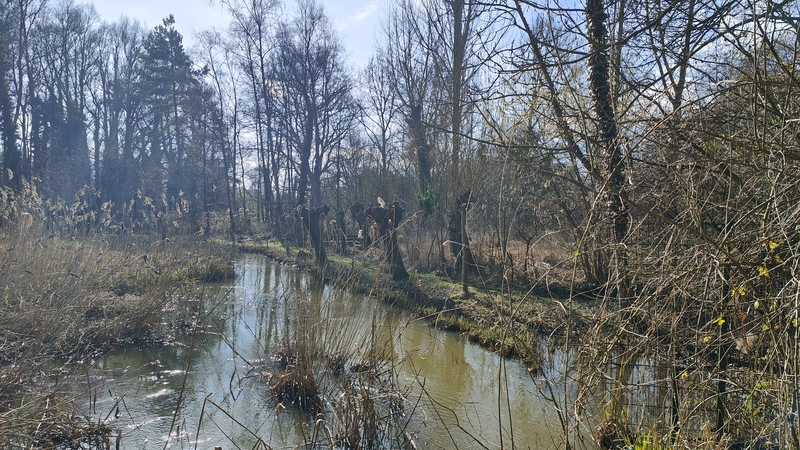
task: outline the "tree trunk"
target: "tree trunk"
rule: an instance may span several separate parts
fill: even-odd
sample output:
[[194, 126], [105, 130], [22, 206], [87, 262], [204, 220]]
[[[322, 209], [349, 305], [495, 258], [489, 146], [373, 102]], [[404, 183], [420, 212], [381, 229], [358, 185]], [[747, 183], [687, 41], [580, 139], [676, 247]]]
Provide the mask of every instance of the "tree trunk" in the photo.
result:
[[365, 249], [372, 245], [372, 242], [368, 228], [368, 224], [364, 205], [356, 201], [350, 208], [351, 217], [357, 224], [362, 242], [361, 243], [364, 249]]
[[463, 101], [462, 96], [464, 84], [464, 67], [466, 55], [466, 40], [469, 28], [469, 21], [464, 21], [464, 10], [465, 4], [464, 0], [454, 0], [450, 2], [453, 13], [453, 41], [451, 85], [451, 145], [451, 185], [455, 187], [457, 193], [464, 188], [463, 183], [464, 181], [460, 175], [461, 141], [461, 134], [463, 111]]
[[9, 83], [6, 75], [8, 67], [7, 61], [8, 59], [9, 48], [4, 42], [0, 41], [0, 116], [2, 116], [2, 125], [3, 131], [2, 135], [3, 165], [3, 172], [0, 177], [5, 185], [12, 187], [15, 191], [19, 189], [22, 175], [22, 159], [16, 141], [16, 128], [12, 116], [11, 99], [9, 93]]
[[467, 191], [458, 197], [455, 206], [451, 215], [448, 227], [448, 237], [451, 251], [455, 258], [455, 267], [457, 271], [465, 263], [470, 273], [475, 273], [477, 268], [473, 254], [469, 246], [469, 240], [465, 230], [462, 233], [461, 220], [461, 209], [470, 209], [471, 191]]
[[301, 221], [303, 230], [310, 240], [315, 253], [316, 262], [322, 268], [327, 261], [327, 257], [320, 227], [320, 220], [322, 215], [327, 215], [330, 208], [326, 205], [309, 209], [302, 205], [297, 207], [296, 215]]
[[626, 256], [622, 245], [628, 232], [630, 217], [623, 201], [625, 184], [625, 164], [622, 153], [622, 148], [618, 139], [618, 130], [611, 97], [610, 74], [607, 40], [607, 30], [605, 24], [606, 15], [603, 0], [587, 0], [586, 11], [588, 28], [589, 54], [589, 84], [594, 103], [599, 135], [598, 144], [603, 148], [603, 171], [606, 206], [610, 231], [609, 242], [611, 246], [613, 270], [609, 272], [610, 281], [622, 282], [624, 287]]
[[422, 120], [422, 105], [415, 105], [411, 110], [409, 118], [407, 119], [412, 141], [413, 149], [416, 154], [419, 171], [420, 183], [420, 192], [426, 193], [431, 183], [430, 149], [425, 134], [425, 129]]
[[372, 207], [366, 209], [366, 216], [371, 218], [378, 230], [382, 242], [384, 243], [386, 259], [389, 265], [389, 270], [393, 280], [398, 281], [402, 281], [408, 279], [409, 275], [405, 269], [398, 243], [396, 233], [396, 228], [402, 219], [405, 211], [396, 200], [389, 208], [384, 206]]
[[310, 111], [311, 106], [306, 100], [306, 109], [307, 109], [303, 131], [303, 137], [300, 150], [300, 167], [297, 203], [301, 205], [305, 204], [309, 182], [310, 175], [311, 170], [310, 165], [310, 157], [313, 144], [314, 121]]

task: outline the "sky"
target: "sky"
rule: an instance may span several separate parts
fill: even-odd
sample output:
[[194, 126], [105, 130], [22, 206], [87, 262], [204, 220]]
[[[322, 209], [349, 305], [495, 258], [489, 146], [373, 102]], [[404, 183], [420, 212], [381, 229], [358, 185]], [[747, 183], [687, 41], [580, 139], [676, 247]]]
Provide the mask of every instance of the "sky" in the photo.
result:
[[[137, 19], [151, 29], [160, 24], [162, 19], [170, 14], [175, 15], [176, 27], [184, 36], [184, 43], [188, 48], [194, 43], [193, 34], [215, 27], [221, 30], [227, 27], [230, 17], [219, 1], [199, 0], [88, 0], [81, 3], [93, 3], [102, 21], [113, 22], [123, 15]], [[349, 62], [358, 67], [364, 67], [374, 50], [375, 34], [381, 17], [393, 0], [319, 0], [329, 17], [333, 20], [348, 54]], [[284, 0], [285, 8], [291, 14], [294, 8], [293, 0]]]

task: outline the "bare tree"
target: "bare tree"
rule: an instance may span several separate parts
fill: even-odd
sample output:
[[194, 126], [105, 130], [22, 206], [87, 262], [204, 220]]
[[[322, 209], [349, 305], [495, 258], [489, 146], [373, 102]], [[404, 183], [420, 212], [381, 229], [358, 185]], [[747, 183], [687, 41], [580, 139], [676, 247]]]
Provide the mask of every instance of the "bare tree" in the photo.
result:
[[[4, 158], [10, 158], [9, 166], [17, 166], [16, 183], [24, 177], [31, 179], [32, 156], [38, 137], [29, 133], [35, 126], [34, 110], [37, 106], [37, 100], [34, 94], [40, 87], [42, 67], [36, 62], [41, 56], [31, 43], [36, 33], [36, 29], [44, 17], [46, 0], [16, 0], [12, 2], [5, 2], [3, 16], [9, 28], [4, 28], [8, 39], [9, 63], [12, 65], [8, 73], [11, 109], [14, 127], [19, 134], [19, 146], [17, 150], [21, 159], [20, 165], [15, 164], [16, 156], [12, 153], [5, 154]], [[10, 174], [4, 171], [3, 178]]]
[[104, 44], [99, 62], [99, 86], [102, 93], [102, 111], [103, 147], [101, 155], [101, 170], [99, 176], [96, 174], [104, 200], [111, 201], [117, 214], [121, 213], [124, 204], [134, 198], [140, 185], [141, 169], [137, 156], [138, 151], [144, 143], [144, 99], [140, 92], [140, 81], [142, 65], [142, 47], [145, 35], [145, 31], [138, 22], [123, 18], [119, 22], [105, 26], [104, 32]]
[[382, 26], [385, 42], [378, 56], [381, 65], [387, 73], [388, 78], [395, 91], [397, 99], [402, 107], [401, 114], [405, 119], [410, 150], [417, 166], [420, 192], [424, 193], [432, 188], [432, 157], [426, 117], [433, 92], [432, 86], [434, 69], [431, 53], [427, 51], [424, 42], [432, 40], [432, 31], [428, 27], [428, 23], [410, 0], [401, 0]]
[[237, 81], [234, 69], [233, 56], [230, 47], [225, 44], [218, 33], [207, 32], [200, 35], [200, 39], [203, 52], [199, 58], [208, 70], [207, 75], [212, 86], [217, 100], [218, 115], [220, 123], [220, 131], [223, 135], [220, 144], [225, 182], [228, 216], [232, 234], [236, 233], [238, 229], [237, 225], [239, 212], [237, 197], [237, 186], [243, 184], [243, 180], [239, 180], [237, 174], [235, 148], [237, 144], [239, 107], [238, 92], [236, 88]]
[[283, 100], [291, 117], [288, 121], [289, 134], [295, 146], [299, 167], [297, 194], [297, 202], [302, 205], [309, 199], [314, 205], [322, 201], [321, 180], [332, 163], [331, 154], [345, 139], [355, 123], [357, 110], [351, 91], [353, 83], [344, 66], [342, 48], [322, 8], [313, 0], [301, 0], [298, 4], [298, 16], [290, 22], [282, 24], [278, 33], [280, 54], [277, 66], [277, 73], [283, 89]]
[[[396, 138], [399, 115], [399, 104], [396, 91], [392, 85], [386, 67], [382, 67], [379, 59], [373, 57], [368, 64], [364, 74], [365, 80], [364, 113], [361, 117], [367, 137], [372, 145], [378, 150], [379, 158], [378, 164], [379, 186], [386, 186], [391, 165], [397, 152], [396, 145]], [[390, 192], [383, 191], [375, 194], [389, 198]]]
[[242, 67], [248, 78], [255, 135], [260, 184], [263, 188], [264, 196], [263, 208], [267, 216], [282, 219], [281, 190], [279, 179], [281, 153], [278, 143], [277, 104], [273, 90], [276, 85], [273, 67], [277, 49], [274, 26], [276, 19], [277, 4], [273, 1], [257, 0], [225, 0], [224, 3], [233, 17], [232, 37], [237, 43]]
[[[13, 106], [11, 101], [9, 80], [12, 66], [12, 53], [8, 50], [12, 48], [11, 43], [12, 37], [10, 32], [12, 12], [9, 5], [3, 4], [0, 8], [0, 54], [0, 137], [3, 154], [3, 170], [2, 179], [4, 183], [17, 189], [19, 188], [18, 180], [23, 176], [22, 167], [22, 158], [17, 145], [17, 128], [12, 114]], [[17, 179], [13, 179], [15, 172]]]
[[35, 174], [42, 177], [45, 193], [71, 202], [82, 187], [91, 185], [91, 173], [86, 116], [90, 96], [89, 91], [97, 75], [97, 61], [99, 57], [100, 34], [96, 10], [91, 7], [66, 2], [49, 11], [37, 32], [37, 44], [44, 61], [42, 84], [37, 92], [44, 106], [43, 120], [49, 123], [48, 139], [41, 139], [38, 154], [33, 155]]

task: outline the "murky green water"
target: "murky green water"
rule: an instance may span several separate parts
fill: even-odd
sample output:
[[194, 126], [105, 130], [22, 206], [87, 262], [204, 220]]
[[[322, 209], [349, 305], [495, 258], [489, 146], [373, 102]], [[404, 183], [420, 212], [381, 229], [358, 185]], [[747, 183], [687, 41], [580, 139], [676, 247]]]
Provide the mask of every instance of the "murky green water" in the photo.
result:
[[[314, 338], [328, 355], [338, 352], [351, 355], [349, 364], [380, 342], [390, 349], [387, 358], [397, 374], [397, 389], [404, 394], [408, 435], [419, 448], [521, 448], [544, 449], [557, 447], [551, 436], [561, 435], [553, 406], [543, 400], [529, 374], [518, 364], [476, 346], [457, 334], [438, 331], [373, 299], [350, 295], [315, 283], [308, 275], [252, 255], [242, 255], [237, 262], [238, 280], [231, 286], [180, 307], [200, 311], [193, 323], [202, 331], [178, 336], [181, 345], [143, 350], [119, 350], [96, 361], [75, 385], [78, 391], [78, 403], [90, 409], [92, 420], [105, 419], [109, 425], [122, 430], [120, 444], [123, 449], [253, 448], [259, 438], [271, 448], [300, 448], [315, 440], [315, 421], [293, 409], [276, 405], [263, 375], [272, 366], [270, 359], [287, 335], [286, 331], [297, 327], [299, 310], [314, 310]], [[337, 391], [331, 390], [321, 392], [329, 406], [336, 401]]]

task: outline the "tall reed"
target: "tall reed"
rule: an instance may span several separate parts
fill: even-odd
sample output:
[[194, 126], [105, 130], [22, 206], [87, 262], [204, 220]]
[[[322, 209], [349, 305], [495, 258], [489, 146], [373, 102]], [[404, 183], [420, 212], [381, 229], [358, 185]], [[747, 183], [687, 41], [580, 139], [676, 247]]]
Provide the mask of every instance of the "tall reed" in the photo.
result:
[[179, 286], [230, 277], [233, 273], [230, 255], [216, 246], [198, 244], [197, 238], [173, 235], [169, 240], [125, 233], [113, 233], [111, 229], [64, 235], [64, 223], [88, 223], [87, 212], [78, 207], [57, 220], [47, 215], [54, 210], [39, 199], [33, 185], [16, 194], [1, 188], [0, 197], [0, 446], [21, 448], [83, 445], [89, 448], [104, 448], [112, 430], [101, 423], [89, 423], [64, 400], [62, 379], [81, 366], [76, 364], [121, 345], [131, 345], [159, 339], [164, 310], [172, 292]]

